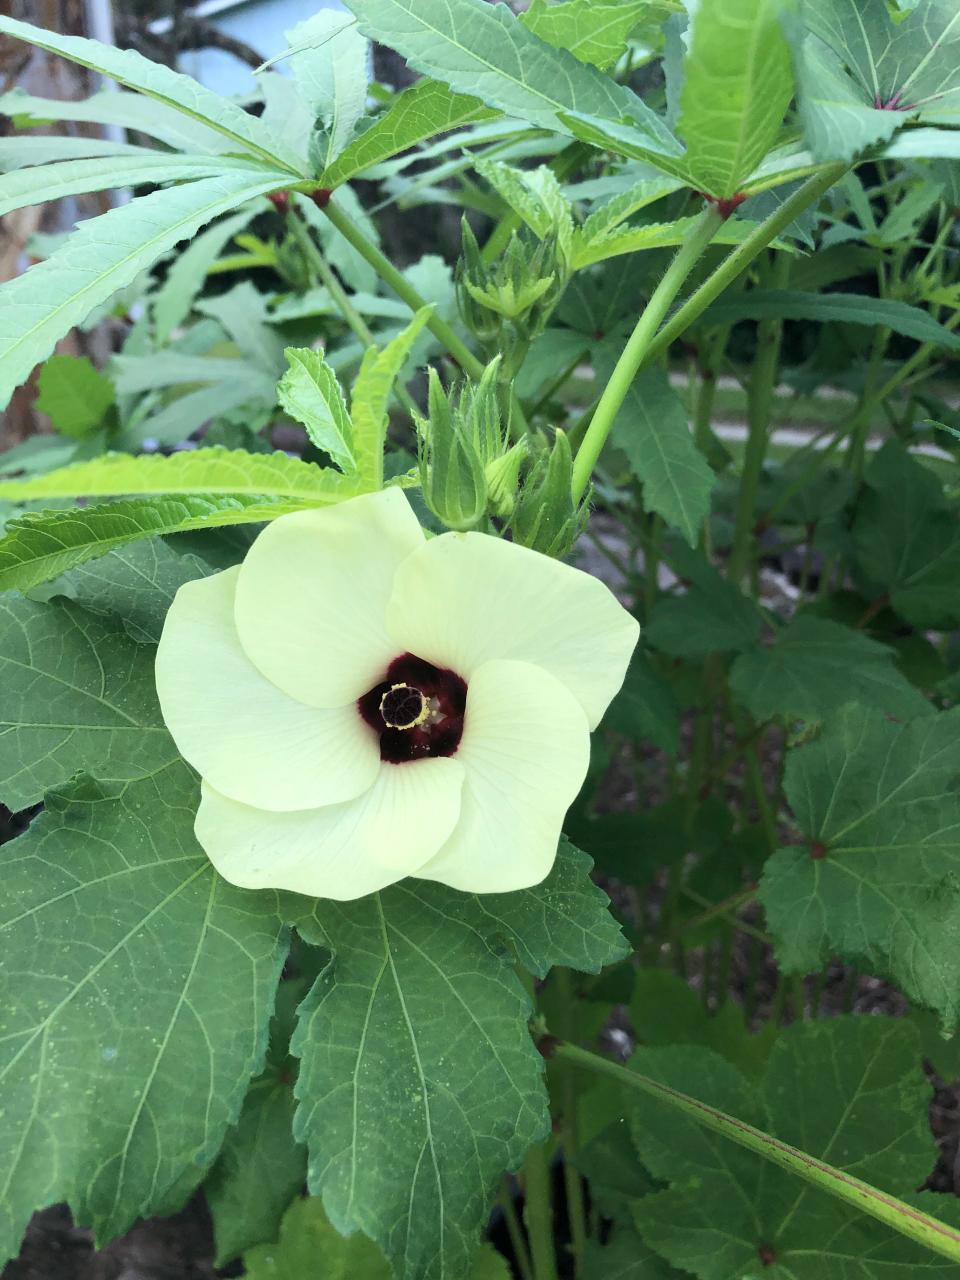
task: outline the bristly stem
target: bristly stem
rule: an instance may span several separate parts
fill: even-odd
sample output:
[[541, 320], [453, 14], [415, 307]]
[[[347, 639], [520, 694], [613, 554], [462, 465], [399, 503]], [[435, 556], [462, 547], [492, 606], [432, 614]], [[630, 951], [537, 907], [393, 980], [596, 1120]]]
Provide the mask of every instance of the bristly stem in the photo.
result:
[[786, 1143], [741, 1120], [652, 1078], [568, 1043], [560, 1042], [551, 1049], [555, 1057], [616, 1081], [625, 1088], [651, 1096], [685, 1114], [697, 1123], [748, 1149], [879, 1221], [900, 1234], [956, 1262], [960, 1262], [960, 1231], [931, 1217], [888, 1193], [871, 1186], [858, 1178]]
[[595, 465], [618, 412], [628, 393], [664, 317], [703, 251], [723, 224], [724, 217], [714, 204], [707, 204], [648, 301], [616, 365], [595, 409], [574, 462], [572, 485], [574, 499], [579, 500], [586, 490]]
[[[428, 304], [373, 242], [369, 240], [355, 224], [338, 206], [334, 197], [323, 207], [323, 211], [333, 225], [391, 289], [415, 312]], [[433, 312], [427, 322], [427, 327], [454, 358], [466, 374], [475, 379], [480, 379], [485, 367], [459, 337], [449, 324]]]

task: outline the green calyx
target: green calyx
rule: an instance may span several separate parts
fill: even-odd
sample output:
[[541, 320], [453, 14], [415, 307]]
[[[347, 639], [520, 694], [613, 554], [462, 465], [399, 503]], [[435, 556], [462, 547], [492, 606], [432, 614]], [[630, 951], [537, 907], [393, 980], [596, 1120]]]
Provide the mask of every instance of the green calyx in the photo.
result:
[[567, 553], [582, 531], [588, 518], [589, 492], [581, 502], [573, 501], [571, 485], [573, 462], [569, 440], [562, 430], [556, 429], [552, 445], [545, 445], [526, 476], [515, 505], [510, 525], [514, 541], [548, 556], [559, 558]]
[[420, 478], [426, 505], [448, 528], [461, 531], [478, 527], [488, 514], [504, 518], [512, 512], [520, 467], [526, 452], [525, 441], [508, 448], [508, 436], [502, 424], [498, 400], [499, 358], [490, 362], [477, 384], [465, 385], [451, 395], [443, 387], [435, 369], [429, 371], [428, 419], [418, 421]]

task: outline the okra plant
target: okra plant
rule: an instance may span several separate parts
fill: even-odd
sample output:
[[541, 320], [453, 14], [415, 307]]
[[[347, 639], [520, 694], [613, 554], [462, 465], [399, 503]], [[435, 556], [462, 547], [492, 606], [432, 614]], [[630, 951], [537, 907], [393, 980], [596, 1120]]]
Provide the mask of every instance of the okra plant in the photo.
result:
[[[960, 11], [941, 0], [535, 0], [520, 12], [481, 0], [348, 0], [287, 32], [288, 47], [236, 102], [140, 55], [0, 17], [0, 32], [116, 81], [82, 102], [46, 102], [15, 89], [0, 100], [16, 129], [0, 140], [0, 212], [94, 191], [133, 190], [0, 288], [0, 403], [29, 379], [54, 430], [0, 454], [0, 801], [5, 807], [0, 963], [0, 1249], [14, 1257], [33, 1211], [63, 1201], [103, 1244], [145, 1216], [175, 1213], [202, 1187], [221, 1265], [250, 1275], [415, 1280], [944, 1277], [960, 1264], [954, 1136], [928, 1127], [930, 1088], [960, 1075], [960, 544], [956, 359], [960, 341]], [[104, 369], [54, 346], [108, 315], [120, 336]], [[393, 48], [419, 77], [402, 91], [369, 80], [370, 40]], [[389, 219], [438, 229], [415, 262], [390, 250]], [[93, 135], [30, 132], [49, 120], [124, 126], [128, 142]]]

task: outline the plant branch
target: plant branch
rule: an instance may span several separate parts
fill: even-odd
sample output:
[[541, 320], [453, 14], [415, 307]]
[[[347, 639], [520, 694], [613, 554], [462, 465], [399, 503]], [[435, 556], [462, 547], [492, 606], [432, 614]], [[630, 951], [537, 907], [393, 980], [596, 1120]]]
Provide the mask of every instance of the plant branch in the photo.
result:
[[956, 1262], [960, 1262], [960, 1231], [847, 1173], [778, 1139], [743, 1121], [658, 1081], [571, 1044], [561, 1042], [552, 1048], [555, 1057], [616, 1081], [627, 1088], [654, 1097], [685, 1114], [699, 1124], [748, 1149], [870, 1216], [902, 1235]]
[[586, 490], [595, 465], [618, 412], [648, 352], [661, 322], [703, 251], [723, 224], [724, 217], [714, 205], [708, 205], [702, 212], [684, 244], [680, 248], [644, 308], [599, 400], [576, 456], [573, 469], [572, 488], [574, 500], [579, 500]]
[[[322, 209], [332, 224], [375, 271], [415, 313], [427, 304], [419, 293], [381, 251], [362, 232], [337, 205], [333, 198]], [[475, 379], [482, 377], [484, 367], [480, 360], [471, 352], [449, 324], [434, 312], [427, 321], [427, 327], [455, 359], [466, 374]]]

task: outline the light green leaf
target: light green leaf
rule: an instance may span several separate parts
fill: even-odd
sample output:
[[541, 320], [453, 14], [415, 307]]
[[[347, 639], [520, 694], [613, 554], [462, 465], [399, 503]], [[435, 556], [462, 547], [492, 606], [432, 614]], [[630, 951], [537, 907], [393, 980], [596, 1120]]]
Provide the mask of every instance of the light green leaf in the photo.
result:
[[155, 157], [157, 153], [147, 148], [100, 138], [66, 137], [54, 135], [0, 137], [0, 171], [7, 172], [48, 163], [95, 157], [123, 157], [145, 159]]
[[605, 69], [610, 68], [625, 51], [628, 38], [641, 23], [663, 21], [668, 10], [648, 0], [568, 0], [548, 5], [546, 0], [533, 0], [520, 18], [524, 26], [552, 46], [568, 50], [580, 61]]
[[140, 643], [156, 645], [159, 641], [165, 616], [179, 587], [185, 583], [210, 574], [211, 566], [193, 554], [179, 554], [159, 537], [140, 541], [118, 548], [95, 560], [72, 569], [46, 586], [47, 598], [62, 594], [87, 609], [109, 614], [121, 620], [128, 635]]
[[850, 161], [877, 143], [887, 143], [905, 121], [898, 112], [878, 110], [862, 100], [835, 52], [814, 36], [794, 42], [800, 118], [806, 142], [814, 156], [820, 161], [839, 160]]
[[0, 543], [0, 591], [13, 590], [26, 591], [108, 551], [141, 538], [240, 523], [258, 523], [312, 504], [301, 500], [256, 496], [203, 496], [186, 495], [128, 500], [89, 507], [34, 513], [9, 521]]
[[[228, 1133], [218, 1158], [203, 1187], [213, 1220], [217, 1266], [222, 1266], [252, 1246], [281, 1239], [280, 1249], [289, 1241], [289, 1228], [281, 1225], [284, 1216], [302, 1192], [306, 1182], [306, 1151], [292, 1136], [295, 1107], [293, 1088], [297, 1065], [289, 1054], [289, 1041], [295, 1026], [295, 1008], [305, 990], [305, 983], [299, 979], [281, 982], [264, 1071], [251, 1085], [236, 1125]], [[297, 1270], [297, 1280], [307, 1280], [308, 1273]]]
[[879, 708], [901, 719], [933, 713], [931, 705], [897, 668], [895, 651], [846, 626], [808, 614], [799, 614], [779, 634], [771, 647], [761, 645], [740, 655], [730, 673], [730, 687], [739, 701], [760, 721], [776, 716], [821, 720], [847, 701]]
[[0, 404], [6, 404], [14, 390], [62, 336], [184, 238], [192, 236], [200, 226], [236, 206], [283, 183], [285, 178], [276, 172], [241, 172], [225, 174], [141, 197], [83, 224], [58, 251], [0, 289]]
[[[575, 270], [614, 257], [662, 247], [671, 247], [683, 244], [697, 220], [695, 215], [666, 223], [643, 224], [638, 226], [613, 226], [604, 234], [597, 228], [592, 228], [587, 240], [586, 224], [575, 232], [572, 261]], [[712, 239], [715, 245], [738, 244], [748, 237], [755, 228], [756, 224], [730, 217]], [[784, 249], [783, 242], [778, 242], [776, 247]]]
[[301, 1059], [296, 1132], [310, 1149], [310, 1186], [341, 1233], [360, 1230], [378, 1242], [400, 1274], [433, 1280], [465, 1275], [502, 1170], [516, 1168], [527, 1147], [544, 1136], [549, 1126], [541, 1063], [526, 1026], [531, 1006], [500, 939], [515, 941], [524, 963], [543, 973], [553, 963], [589, 958], [592, 966], [623, 956], [622, 941], [603, 917], [602, 895], [573, 879], [584, 874], [582, 856], [563, 851], [563, 864], [542, 887], [515, 894], [472, 896], [413, 879], [357, 902], [307, 904], [296, 925], [309, 940], [332, 950], [334, 959], [301, 1007], [301, 1024], [292, 1047]]
[[147, 775], [178, 759], [176, 749], [165, 728], [155, 694], [152, 652], [128, 637], [120, 619], [99, 615], [72, 603], [38, 604], [14, 596], [0, 598], [0, 675], [4, 692], [0, 724], [0, 800], [15, 812], [41, 800], [46, 789], [61, 785], [81, 769], [108, 781], [124, 782]]
[[552, 233], [556, 236], [558, 246], [567, 260], [570, 256], [574, 229], [570, 207], [553, 172], [545, 165], [532, 170], [519, 170], [495, 161], [481, 159], [476, 162], [475, 167], [480, 176], [490, 183], [505, 202], [541, 240]]
[[498, 113], [487, 108], [477, 97], [453, 93], [447, 85], [428, 79], [423, 80], [404, 90], [372, 124], [355, 138], [320, 176], [321, 185], [332, 188], [434, 135], [471, 122], [495, 118]]
[[212, 447], [176, 453], [168, 456], [111, 453], [37, 476], [0, 482], [0, 498], [20, 501], [50, 498], [149, 495], [224, 495], [244, 497], [282, 498], [308, 505], [339, 501], [358, 492], [357, 487], [333, 471], [282, 453], [248, 453], [243, 450]]
[[273, 172], [284, 169], [298, 177], [307, 176], [296, 156], [286, 155], [281, 141], [267, 130], [259, 119], [243, 110], [239, 105], [206, 89], [195, 80], [149, 60], [132, 49], [121, 50], [86, 38], [62, 35], [9, 17], [0, 17], [0, 32], [61, 56], [113, 79], [211, 128], [256, 157]]
[[647, 162], [667, 174], [686, 181], [686, 160], [683, 148], [658, 117], [654, 117], [666, 136], [659, 134], [653, 139], [630, 122], [621, 124], [620, 120], [577, 109], [564, 109], [558, 113], [564, 129], [580, 140], [602, 150], [608, 150], [616, 154]]
[[888, 441], [872, 460], [865, 476], [866, 488], [859, 501], [853, 529], [857, 567], [869, 584], [871, 595], [888, 594], [893, 608], [916, 627], [951, 626], [960, 620], [960, 540], [956, 505], [947, 503], [940, 480], [897, 441]]
[[250, 361], [231, 357], [219, 357], [183, 354], [175, 350], [163, 350], [143, 355], [115, 356], [109, 365], [118, 392], [121, 396], [139, 394], [150, 390], [200, 383], [221, 382], [231, 386], [242, 386], [250, 397], [267, 398], [272, 404], [274, 382], [261, 367], [251, 367]]
[[360, 482], [368, 489], [380, 489], [383, 478], [383, 449], [387, 427], [387, 411], [393, 386], [410, 353], [416, 339], [430, 317], [432, 307], [425, 307], [420, 309], [404, 330], [381, 350], [369, 348], [364, 354], [351, 397], [351, 416], [353, 427], [353, 448]]
[[0, 1257], [14, 1254], [33, 1210], [67, 1199], [79, 1224], [92, 1225], [103, 1242], [124, 1231], [138, 1218], [177, 1209], [213, 1160], [263, 1056], [274, 992], [286, 950], [273, 894], [238, 891], [219, 878], [192, 835], [199, 788], [190, 770], [179, 760], [137, 782], [113, 785], [84, 778], [48, 796], [46, 810], [22, 837], [3, 846], [4, 912], [0, 922], [4, 1021], [0, 1068], [5, 1104], [0, 1123], [5, 1158], [0, 1216]]
[[67, 196], [140, 184], [155, 184], [213, 176], [226, 171], [262, 172], [256, 165], [229, 157], [179, 156], [159, 153], [139, 153], [135, 159], [125, 156], [69, 160], [62, 163], [15, 170], [0, 177], [0, 216], [12, 210], [61, 199]]
[[692, 42], [684, 64], [684, 81], [678, 130], [687, 143], [687, 167], [692, 182], [707, 193], [722, 197], [734, 195], [775, 143], [793, 92], [790, 53], [781, 28], [779, 0], [702, 0], [693, 14]]
[[284, 34], [294, 51], [290, 60], [298, 92], [313, 116], [326, 132], [317, 164], [321, 170], [327, 168], [345, 148], [365, 110], [367, 89], [369, 46], [348, 14], [330, 9], [323, 9]]
[[269, 325], [266, 296], [257, 289], [250, 280], [243, 280], [228, 291], [202, 300], [195, 305], [197, 311], [216, 320], [225, 333], [236, 345], [241, 355], [252, 367], [264, 371], [273, 383], [283, 368], [283, 343]]
[[868, 707], [849, 707], [836, 714], [816, 741], [787, 754], [786, 794], [805, 844], [779, 849], [766, 864], [759, 893], [782, 967], [789, 972], [811, 972], [837, 954], [871, 973], [890, 977], [911, 1000], [938, 1011], [950, 1027], [960, 1013], [960, 903], [956, 888], [960, 867], [960, 812], [956, 782], [960, 776], [960, 709], [923, 717], [899, 727]]
[[87, 358], [54, 354], [45, 364], [39, 376], [36, 408], [48, 415], [57, 431], [65, 435], [82, 438], [98, 427], [115, 400], [114, 389], [109, 379], [97, 370]]
[[330, 1224], [319, 1196], [295, 1201], [284, 1216], [277, 1243], [261, 1245], [248, 1251], [244, 1257], [245, 1275], [248, 1280], [376, 1280], [391, 1280], [392, 1272], [382, 1253], [372, 1241], [359, 1233], [345, 1237]]
[[222, 134], [175, 108], [133, 93], [104, 89], [84, 99], [43, 99], [32, 96], [17, 88], [0, 97], [0, 113], [14, 117], [20, 127], [59, 121], [76, 121], [118, 126], [145, 134], [178, 151], [221, 154], [234, 144]]
[[924, 310], [896, 300], [841, 293], [817, 294], [796, 290], [753, 290], [729, 295], [712, 304], [703, 314], [699, 323], [725, 325], [745, 319], [758, 320], [772, 318], [814, 321], [820, 323], [835, 322], [888, 327], [896, 332], [921, 342], [935, 342], [953, 351], [960, 350], [960, 337], [946, 328]]
[[686, 410], [661, 370], [649, 370], [641, 373], [634, 381], [613, 426], [612, 440], [627, 456], [633, 473], [642, 484], [646, 508], [662, 516], [669, 526], [681, 532], [691, 546], [695, 545], [710, 508], [710, 495], [714, 482], [713, 472], [694, 443], [688, 424]]
[[335, 373], [325, 362], [321, 353], [308, 348], [287, 348], [285, 354], [289, 367], [277, 387], [277, 397], [283, 409], [304, 426], [312, 443], [329, 454], [335, 464], [345, 472], [357, 470], [357, 462], [352, 450], [353, 428], [341, 388]]
[[[644, 1240], [669, 1262], [702, 1280], [769, 1275], [801, 1280], [914, 1280], [919, 1274], [934, 1280], [950, 1280], [957, 1267], [812, 1186], [741, 1148], [650, 1096], [634, 1108], [631, 1127], [643, 1163], [669, 1187], [633, 1201], [634, 1220]], [[704, 1048], [640, 1049], [630, 1063], [645, 1075], [758, 1127], [846, 1174], [931, 1211], [930, 1200], [910, 1194], [931, 1168], [931, 1142], [926, 1114], [930, 1090], [918, 1068], [922, 1053], [916, 1029], [898, 1018], [847, 1018], [801, 1021], [781, 1031], [759, 1089], [720, 1056]], [[957, 1215], [945, 1204], [940, 1214], [949, 1221]]]
[[606, 238], [610, 233], [628, 218], [648, 205], [679, 189], [683, 184], [680, 179], [664, 175], [640, 178], [623, 191], [619, 192], [589, 215], [578, 230], [578, 240], [583, 245]]
[[204, 287], [207, 272], [219, 256], [225, 245], [252, 220], [258, 211], [253, 203], [238, 213], [215, 224], [192, 240], [184, 250], [176, 255], [164, 280], [153, 296], [152, 305], [155, 334], [158, 345], [162, 345], [170, 340], [174, 330], [186, 319], [196, 298]]
[[432, 0], [349, 0], [348, 7], [357, 15], [361, 31], [399, 51], [416, 69], [449, 83], [454, 90], [477, 96], [490, 105], [546, 129], [568, 131], [560, 118], [560, 112], [582, 112], [616, 120], [629, 116], [639, 139], [645, 138], [653, 149], [677, 150], [677, 143], [661, 121], [635, 94], [564, 50], [556, 50], [525, 28], [505, 6], [484, 4], [483, 0], [450, 0], [439, 6]]

